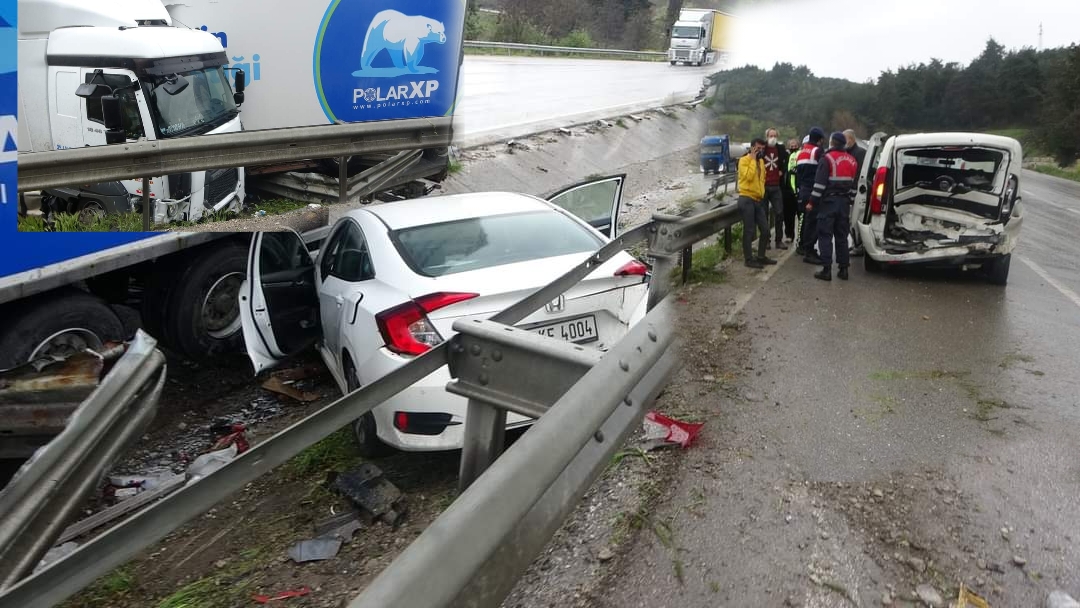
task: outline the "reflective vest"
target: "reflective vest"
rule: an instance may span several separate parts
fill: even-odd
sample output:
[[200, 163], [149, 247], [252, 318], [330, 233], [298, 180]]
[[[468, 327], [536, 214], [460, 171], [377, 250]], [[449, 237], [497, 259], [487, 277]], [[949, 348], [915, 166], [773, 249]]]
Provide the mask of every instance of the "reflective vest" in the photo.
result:
[[811, 191], [816, 177], [818, 166], [818, 162], [821, 152], [821, 148], [811, 143], [806, 143], [802, 147], [797, 155], [796, 164], [796, 183], [797, 193], [800, 201], [804, 201], [811, 195]]
[[824, 162], [819, 166], [812, 194], [813, 198], [817, 199], [821, 197], [850, 197], [855, 195], [855, 182], [858, 172], [858, 161], [853, 155], [842, 149], [831, 149], [824, 156]]
[[792, 192], [797, 192], [796, 183], [796, 170], [798, 155], [798, 151], [790, 152], [788, 160], [788, 174], [790, 185]]

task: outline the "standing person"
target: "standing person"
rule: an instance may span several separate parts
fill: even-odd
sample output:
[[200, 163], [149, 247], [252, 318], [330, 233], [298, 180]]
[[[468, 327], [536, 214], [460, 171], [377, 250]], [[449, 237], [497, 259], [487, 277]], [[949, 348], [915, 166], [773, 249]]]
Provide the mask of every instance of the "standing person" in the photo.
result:
[[[766, 145], [763, 158], [766, 172], [764, 201], [767, 215], [773, 226], [775, 242], [777, 249], [788, 249], [783, 242], [783, 221], [784, 213], [782, 188], [787, 165], [787, 152], [779, 140], [778, 131], [774, 128], [770, 128], [766, 130]], [[770, 249], [767, 241], [765, 249]]]
[[839, 267], [838, 278], [848, 281], [849, 253], [847, 240], [850, 230], [850, 209], [854, 197], [858, 163], [857, 159], [845, 149], [847, 142], [845, 135], [835, 131], [830, 138], [830, 148], [818, 166], [810, 200], [807, 205], [808, 213], [812, 208], [817, 210], [818, 243], [823, 269], [813, 275], [816, 279], [831, 281], [834, 239], [837, 262]]
[[788, 153], [788, 160], [783, 189], [784, 209], [784, 226], [785, 238], [790, 242], [795, 242], [796, 234], [797, 199], [796, 192], [796, 164], [799, 147], [798, 139], [791, 138], [787, 143]]
[[824, 131], [818, 127], [813, 127], [807, 137], [807, 141], [799, 151], [796, 163], [797, 167], [798, 209], [803, 213], [803, 220], [796, 253], [804, 256], [803, 261], [813, 265], [821, 264], [821, 260], [814, 251], [814, 244], [817, 239], [817, 211], [807, 206], [812, 193], [818, 169], [819, 160], [824, 153], [822, 146], [824, 139]]
[[[763, 159], [766, 142], [760, 138], [755, 138], [747, 154], [740, 158], [738, 164], [738, 205], [743, 221], [743, 250], [746, 267], [761, 269], [766, 264], [776, 264], [776, 261], [766, 258], [765, 252], [769, 237], [769, 225], [767, 213], [767, 202], [764, 203], [766, 171]], [[757, 257], [753, 256], [752, 247], [755, 230], [760, 232]]]
[[857, 175], [860, 174], [865, 160], [866, 149], [858, 144], [858, 140], [855, 131], [851, 129], [848, 129], [843, 132], [846, 140], [845, 150], [857, 160], [858, 166], [858, 171]]

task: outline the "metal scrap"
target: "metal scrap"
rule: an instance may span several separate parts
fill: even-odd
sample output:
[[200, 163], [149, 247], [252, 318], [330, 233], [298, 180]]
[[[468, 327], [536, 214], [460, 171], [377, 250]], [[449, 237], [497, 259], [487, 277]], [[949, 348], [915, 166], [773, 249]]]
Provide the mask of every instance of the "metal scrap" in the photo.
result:
[[280, 377], [272, 376], [261, 384], [262, 388], [279, 394], [284, 395], [305, 403], [315, 401], [321, 398], [319, 394], [310, 392], [302, 391], [287, 383]]
[[351, 500], [369, 516], [371, 520], [379, 520], [391, 525], [396, 525], [404, 515], [406, 510], [401, 491], [384, 477], [382, 471], [372, 463], [365, 463], [355, 470], [338, 474], [333, 481], [333, 488]]
[[322, 537], [320, 538], [310, 539], [301, 541], [293, 545], [288, 552], [290, 559], [297, 563], [303, 563], [311, 561], [320, 561], [332, 558], [337, 555], [342, 544], [341, 540], [336, 538]]

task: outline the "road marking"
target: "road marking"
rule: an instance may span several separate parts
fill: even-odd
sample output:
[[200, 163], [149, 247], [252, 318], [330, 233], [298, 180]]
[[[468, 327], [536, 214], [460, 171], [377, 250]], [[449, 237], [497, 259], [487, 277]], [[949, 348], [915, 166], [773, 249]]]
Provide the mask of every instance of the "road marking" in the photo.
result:
[[1019, 259], [1048, 283], [1056, 289], [1080, 309], [1080, 295], [1060, 283], [1055, 279], [1045, 270], [1040, 266], [1027, 258], [1018, 256]]

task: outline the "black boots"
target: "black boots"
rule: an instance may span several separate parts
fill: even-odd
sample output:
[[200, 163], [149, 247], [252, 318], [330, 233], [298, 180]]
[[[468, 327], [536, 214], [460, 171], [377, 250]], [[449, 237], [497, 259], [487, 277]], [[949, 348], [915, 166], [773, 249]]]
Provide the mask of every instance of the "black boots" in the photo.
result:
[[764, 265], [776, 265], [778, 264], [777, 260], [772, 259], [767, 257], [760, 257], [756, 259], [760, 263]]
[[745, 260], [745, 266], [749, 268], [756, 269], [763, 269], [764, 266], [759, 260], [752, 258]]
[[811, 251], [805, 255], [803, 259], [804, 263], [812, 265], [822, 265], [823, 261], [815, 252]]
[[827, 266], [822, 268], [822, 270], [814, 274], [814, 278], [825, 281], [832, 281], [831, 266]]
[[838, 278], [845, 281], [849, 280], [848, 267], [846, 266], [840, 266], [838, 272]]

